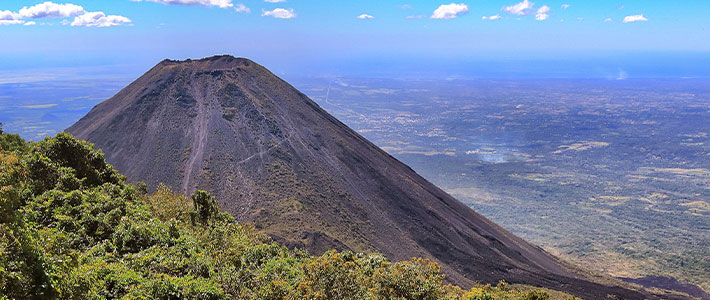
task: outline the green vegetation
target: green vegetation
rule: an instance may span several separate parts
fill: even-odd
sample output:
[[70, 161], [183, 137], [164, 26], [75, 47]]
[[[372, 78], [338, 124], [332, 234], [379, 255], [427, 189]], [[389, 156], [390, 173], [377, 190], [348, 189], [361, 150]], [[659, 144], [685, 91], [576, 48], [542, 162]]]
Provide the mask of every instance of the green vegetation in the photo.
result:
[[12, 152], [15, 151], [27, 151], [28, 149], [27, 143], [17, 134], [10, 134], [4, 133], [2, 127], [2, 123], [0, 123], [0, 151]]
[[236, 223], [232, 216], [220, 212], [214, 198], [202, 190], [188, 198], [163, 186], [149, 196], [143, 184], [131, 185], [104, 160], [103, 154], [92, 146], [63, 133], [36, 143], [27, 143], [18, 137], [0, 132], [0, 299], [480, 299], [550, 299], [544, 291], [514, 289], [503, 283], [495, 287], [481, 285], [467, 291], [445, 283], [437, 263], [417, 258], [403, 262], [391, 263], [381, 255], [330, 251], [315, 257], [298, 250], [289, 250], [272, 242], [249, 225]]

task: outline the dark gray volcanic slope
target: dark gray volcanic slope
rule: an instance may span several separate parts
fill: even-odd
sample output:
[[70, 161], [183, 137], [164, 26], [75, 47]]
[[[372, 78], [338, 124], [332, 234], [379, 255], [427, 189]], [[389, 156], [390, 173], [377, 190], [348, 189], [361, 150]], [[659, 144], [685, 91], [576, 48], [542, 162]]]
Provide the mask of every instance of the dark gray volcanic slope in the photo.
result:
[[525, 283], [571, 292], [587, 299], [605, 299], [608, 293], [627, 299], [644, 299], [642, 293], [621, 288], [593, 283], [567, 270], [566, 266], [547, 253], [506, 231], [447, 194], [334, 118], [306, 96], [261, 66], [249, 60], [227, 56], [216, 56], [200, 60], [163, 61], [113, 97], [98, 105], [67, 131], [79, 138], [88, 140], [104, 151], [109, 162], [133, 181], [145, 181], [152, 189], [161, 182], [187, 192], [204, 189], [214, 194], [223, 208], [241, 221], [252, 222], [279, 241], [291, 246], [306, 248], [315, 253], [334, 248], [366, 252], [379, 251], [394, 260], [403, 260], [416, 256], [429, 257], [441, 263], [444, 271], [455, 282], [468, 287], [473, 281]]

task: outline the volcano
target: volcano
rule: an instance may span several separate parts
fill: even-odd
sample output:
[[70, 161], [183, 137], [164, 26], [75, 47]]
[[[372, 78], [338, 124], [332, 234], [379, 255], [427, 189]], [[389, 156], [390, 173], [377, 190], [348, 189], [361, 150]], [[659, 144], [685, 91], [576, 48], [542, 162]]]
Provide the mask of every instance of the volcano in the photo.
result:
[[282, 244], [306, 249], [315, 254], [331, 249], [381, 253], [395, 261], [424, 256], [438, 262], [449, 280], [467, 288], [475, 282], [494, 283], [502, 280], [562, 290], [589, 299], [606, 299], [607, 295], [615, 295], [621, 299], [654, 299], [653, 295], [621, 287], [593, 282], [543, 250], [510, 233], [452, 197], [333, 117], [305, 95], [263, 67], [247, 59], [228, 56], [215, 56], [205, 59], [180, 61], [164, 60], [113, 97], [99, 104], [66, 131], [79, 138], [90, 141], [104, 151], [107, 161], [132, 181], [144, 181], [151, 189], [162, 183], [187, 193], [200, 189], [214, 194], [222, 208], [241, 222], [250, 222]]

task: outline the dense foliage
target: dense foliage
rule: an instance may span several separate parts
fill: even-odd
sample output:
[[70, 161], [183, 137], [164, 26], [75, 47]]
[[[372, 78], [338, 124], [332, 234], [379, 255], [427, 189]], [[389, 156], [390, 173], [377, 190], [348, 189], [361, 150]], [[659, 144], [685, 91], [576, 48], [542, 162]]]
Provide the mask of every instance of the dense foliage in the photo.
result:
[[0, 299], [548, 299], [548, 295], [539, 291], [520, 291], [503, 284], [496, 287], [478, 286], [468, 291], [446, 284], [437, 264], [422, 258], [393, 264], [380, 255], [330, 251], [315, 257], [298, 250], [293, 251], [277, 245], [248, 225], [239, 224], [228, 214], [220, 213], [215, 199], [201, 190], [189, 198], [162, 186], [149, 196], [144, 185], [131, 185], [104, 160], [103, 154], [92, 146], [63, 133], [36, 143], [27, 143], [18, 137], [0, 133]]

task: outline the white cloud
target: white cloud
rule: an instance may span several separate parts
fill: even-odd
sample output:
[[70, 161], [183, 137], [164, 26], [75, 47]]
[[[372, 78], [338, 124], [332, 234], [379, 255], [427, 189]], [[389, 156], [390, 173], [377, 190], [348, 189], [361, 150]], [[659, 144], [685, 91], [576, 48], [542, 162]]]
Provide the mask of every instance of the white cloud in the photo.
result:
[[536, 20], [541, 21], [548, 19], [550, 11], [551, 10], [549, 6], [543, 5], [537, 11], [537, 12], [535, 16]]
[[455, 18], [459, 15], [468, 13], [469, 9], [467, 5], [463, 3], [458, 4], [453, 3], [439, 6], [433, 13], [431, 16], [432, 19], [442, 19], [446, 20]]
[[270, 16], [275, 18], [284, 19], [289, 19], [297, 17], [293, 9], [289, 9], [277, 8], [269, 11], [262, 11], [262, 16]]
[[367, 14], [362, 14], [356, 17], [359, 19], [374, 19], [374, 16]]
[[240, 3], [235, 6], [235, 10], [240, 13], [251, 13], [251, 9], [243, 4]]
[[397, 6], [401, 9], [412, 9], [413, 7], [409, 4], [402, 4]]
[[264, 2], [273, 3], [279, 3], [286, 2], [286, 0], [264, 0]]
[[607, 18], [603, 20], [605, 21], [603, 22], [613, 22], [613, 19], [611, 18]]
[[427, 16], [423, 15], [409, 15], [405, 17], [407, 18], [405, 19], [421, 19]]
[[30, 109], [42, 109], [54, 107], [58, 105], [59, 104], [41, 104], [39, 105], [32, 105], [20, 106], [21, 108]]
[[110, 15], [106, 16], [103, 12], [89, 12], [77, 17], [70, 23], [71, 26], [90, 27], [107, 27], [120, 25], [125, 23], [129, 23], [132, 21], [124, 16]]
[[25, 6], [16, 13], [9, 11], [0, 11], [0, 25], [24, 24], [26, 26], [36, 25], [36, 21], [26, 21], [21, 19], [67, 18], [68, 17], [74, 17], [72, 23], [66, 19], [62, 20], [61, 24], [66, 25], [92, 27], [106, 27], [119, 25], [132, 22], [131, 20], [123, 16], [111, 15], [106, 15], [102, 12], [88, 12], [81, 6], [69, 3], [63, 4], [59, 4], [48, 1], [29, 7]]
[[185, 5], [206, 6], [216, 6], [222, 8], [226, 8], [233, 7], [232, 0], [132, 0], [130, 1], [138, 2], [145, 1], [159, 3], [166, 5]]
[[633, 15], [627, 16], [623, 19], [623, 23], [627, 23], [643, 21], [648, 21], [648, 19], [643, 16], [645, 15], [641, 14], [637, 14], [639, 15]]
[[628, 77], [628, 73], [623, 70], [619, 69], [618, 74], [616, 78], [616, 80], [626, 80]]
[[533, 6], [534, 6], [534, 2], [530, 2], [529, 0], [525, 0], [523, 1], [511, 6], [504, 7], [503, 10], [511, 14], [516, 15], [527, 15], [531, 14]]
[[566, 9], [570, 7], [570, 5], [568, 4], [562, 4], [561, 7], [562, 9]]
[[72, 17], [80, 15], [86, 12], [83, 7], [69, 3], [65, 4], [57, 4], [49, 1], [29, 7], [24, 7], [18, 11], [21, 18], [31, 18], [35, 19], [42, 18], [55, 18]]
[[0, 20], [0, 26], [11, 25], [20, 24], [24, 23], [24, 21], [18, 20]]
[[484, 16], [483, 15], [482, 20], [496, 20], [501, 19], [501, 16], [497, 14], [496, 15], [488, 16]]
[[5, 11], [0, 11], [0, 21], [15, 20], [20, 18], [20, 16], [19, 15], [8, 10], [3, 10]]

